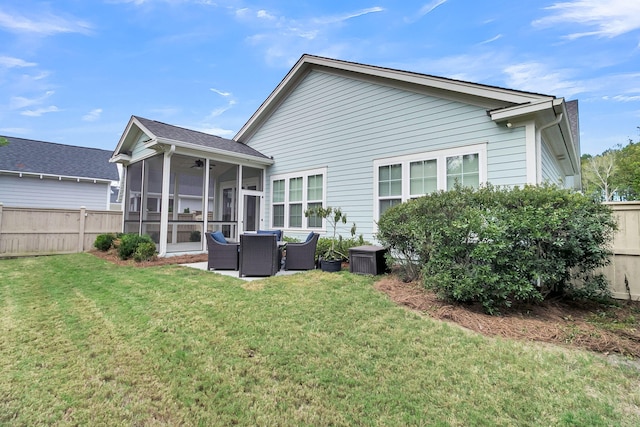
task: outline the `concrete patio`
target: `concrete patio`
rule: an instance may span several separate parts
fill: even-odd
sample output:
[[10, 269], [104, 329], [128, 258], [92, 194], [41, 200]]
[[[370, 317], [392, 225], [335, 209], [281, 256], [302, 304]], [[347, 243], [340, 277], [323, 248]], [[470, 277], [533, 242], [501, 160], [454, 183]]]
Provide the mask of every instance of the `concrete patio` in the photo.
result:
[[[206, 262], [191, 263], [187, 264], [180, 264], [180, 265], [198, 269], [231, 277], [239, 278], [246, 281], [250, 281], [264, 279], [273, 276], [259, 277], [239, 277], [239, 271], [235, 270], [208, 270], [207, 267], [208, 263]], [[285, 270], [281, 269], [277, 271], [275, 277], [284, 276], [300, 273], [302, 273], [305, 271], [291, 270]]]

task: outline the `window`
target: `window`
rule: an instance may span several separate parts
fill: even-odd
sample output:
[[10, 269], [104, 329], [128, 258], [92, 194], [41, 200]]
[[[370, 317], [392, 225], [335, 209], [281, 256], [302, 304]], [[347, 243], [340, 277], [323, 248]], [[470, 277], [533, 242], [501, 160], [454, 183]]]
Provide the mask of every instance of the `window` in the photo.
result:
[[273, 211], [272, 226], [275, 227], [284, 227], [285, 217], [285, 182], [283, 179], [272, 181], [272, 213]]
[[402, 164], [394, 164], [388, 165], [380, 166], [378, 170], [379, 205], [380, 213], [382, 213], [392, 206], [401, 203], [402, 199]]
[[307, 209], [324, 206], [325, 202], [326, 172], [325, 168], [310, 171], [274, 176], [270, 179], [272, 192], [271, 197], [272, 226], [288, 229], [318, 229], [323, 227], [322, 218], [315, 216], [305, 217], [304, 213]]
[[452, 189], [457, 181], [463, 186], [469, 186], [475, 188], [479, 188], [479, 157], [477, 153], [465, 155], [447, 157], [447, 190]]
[[376, 219], [389, 208], [412, 198], [416, 198], [435, 191], [452, 189], [456, 181], [462, 185], [478, 188], [481, 183], [486, 181], [486, 144], [476, 144], [471, 146], [453, 149], [436, 151], [374, 161], [374, 176], [376, 180], [374, 184], [376, 200], [374, 216]]

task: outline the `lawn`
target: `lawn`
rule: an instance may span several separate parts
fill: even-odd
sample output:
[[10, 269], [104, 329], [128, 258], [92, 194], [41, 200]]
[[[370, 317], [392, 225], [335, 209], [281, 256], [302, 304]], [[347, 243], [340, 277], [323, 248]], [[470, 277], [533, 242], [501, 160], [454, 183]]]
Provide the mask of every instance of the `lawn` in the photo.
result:
[[374, 287], [373, 277], [315, 272], [248, 282], [179, 266], [150, 267], [118, 266], [88, 254], [0, 260], [0, 425], [321, 425], [542, 425], [636, 425], [640, 412], [640, 373], [629, 366], [613, 365], [595, 354], [558, 347], [485, 337], [398, 307]]

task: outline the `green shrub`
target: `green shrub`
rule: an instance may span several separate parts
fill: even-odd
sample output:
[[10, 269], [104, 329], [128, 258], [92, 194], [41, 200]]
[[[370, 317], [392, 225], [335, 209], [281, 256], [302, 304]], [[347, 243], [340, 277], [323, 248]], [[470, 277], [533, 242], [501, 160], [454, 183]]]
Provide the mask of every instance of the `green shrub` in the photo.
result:
[[151, 242], [140, 242], [137, 246], [133, 254], [133, 259], [137, 262], [147, 261], [152, 259], [156, 257], [157, 252], [156, 251], [156, 247], [155, 243]]
[[116, 235], [112, 233], [108, 233], [106, 234], [101, 234], [97, 236], [94, 243], [94, 247], [101, 251], [105, 252], [109, 250], [113, 245], [114, 240], [116, 239]]
[[615, 229], [615, 222], [609, 208], [580, 194], [548, 185], [509, 189], [500, 189], [489, 185], [476, 191], [459, 187], [447, 192], [439, 192], [390, 208], [380, 217], [378, 239], [385, 245], [391, 248], [392, 254], [403, 261], [406, 275], [415, 275], [420, 268], [424, 284], [446, 298], [463, 302], [481, 302], [488, 313], [517, 302], [539, 301], [550, 294], [580, 298], [600, 298], [608, 295], [608, 285], [603, 275], [594, 273], [596, 269], [607, 264], [610, 253], [607, 246]]
[[[349, 249], [353, 247], [365, 245], [370, 245], [371, 243], [364, 240], [362, 235], [359, 236], [345, 239], [340, 236], [334, 241], [334, 253], [342, 260], [347, 262], [349, 254]], [[322, 258], [325, 253], [330, 252], [332, 241], [332, 239], [327, 237], [318, 238], [318, 242], [316, 248], [316, 258]]]
[[134, 254], [136, 250], [141, 243], [150, 243], [154, 245], [154, 252], [155, 250], [155, 244], [149, 235], [140, 235], [133, 233], [122, 234], [117, 250], [118, 252], [118, 257], [123, 260], [131, 258]]
[[190, 242], [200, 242], [201, 240], [201, 233], [199, 230], [195, 230], [190, 232]]

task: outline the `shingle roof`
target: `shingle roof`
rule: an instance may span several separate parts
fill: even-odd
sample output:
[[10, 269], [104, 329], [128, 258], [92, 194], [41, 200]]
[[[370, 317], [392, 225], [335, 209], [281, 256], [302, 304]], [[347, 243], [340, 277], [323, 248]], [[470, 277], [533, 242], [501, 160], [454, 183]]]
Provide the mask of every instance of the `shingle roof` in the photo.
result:
[[161, 138], [184, 142], [205, 147], [218, 149], [238, 154], [247, 155], [263, 158], [268, 158], [268, 157], [243, 143], [213, 135], [159, 122], [137, 116], [133, 116], [156, 137]]
[[93, 148], [75, 146], [4, 136], [10, 144], [0, 147], [0, 170], [18, 172], [96, 179], [117, 181], [119, 177], [116, 165], [109, 162], [111, 151]]

